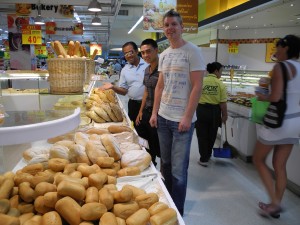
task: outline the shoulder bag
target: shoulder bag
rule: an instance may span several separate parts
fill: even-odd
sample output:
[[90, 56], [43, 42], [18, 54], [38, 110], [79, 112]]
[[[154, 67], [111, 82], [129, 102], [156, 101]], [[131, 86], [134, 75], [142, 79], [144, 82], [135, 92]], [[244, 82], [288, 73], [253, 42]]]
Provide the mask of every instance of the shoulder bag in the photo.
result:
[[281, 127], [284, 119], [285, 113], [287, 106], [286, 101], [286, 97], [287, 77], [287, 70], [285, 65], [283, 62], [279, 62], [280, 65], [282, 70], [284, 88], [283, 89], [283, 98], [281, 99], [277, 102], [271, 102], [269, 106], [263, 119], [263, 124], [268, 127], [273, 128], [277, 128]]

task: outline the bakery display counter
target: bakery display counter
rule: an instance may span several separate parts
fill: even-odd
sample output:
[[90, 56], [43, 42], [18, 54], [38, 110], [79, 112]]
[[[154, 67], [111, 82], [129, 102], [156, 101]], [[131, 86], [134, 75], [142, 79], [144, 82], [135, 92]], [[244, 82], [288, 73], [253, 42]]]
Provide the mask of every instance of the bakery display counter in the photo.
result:
[[[81, 185], [82, 192], [73, 195], [71, 192], [66, 194], [62, 201], [55, 205], [55, 210], [70, 224], [72, 220], [81, 221], [87, 220], [80, 217], [78, 212], [70, 218], [60, 205], [68, 204], [72, 202], [73, 206], [67, 210], [74, 212], [90, 206], [85, 201], [83, 193], [87, 193], [89, 187], [98, 188], [102, 190], [98, 184], [98, 178], [91, 176], [88, 171], [91, 171], [91, 175], [97, 171], [102, 174], [106, 173], [109, 178], [104, 185], [111, 188], [118, 187], [111, 192], [120, 192], [129, 185], [136, 187], [133, 189], [146, 194], [137, 199], [133, 204], [135, 208], [137, 203], [142, 205], [148, 200], [142, 200], [151, 196], [153, 203], [158, 200], [164, 208], [161, 211], [168, 209], [169, 214], [162, 217], [172, 221], [177, 220], [174, 224], [184, 225], [185, 224], [174, 203], [164, 185], [159, 173], [153, 165], [151, 161], [151, 157], [139, 143], [139, 139], [136, 134], [135, 130], [132, 130], [131, 124], [127, 114], [118, 96], [116, 96], [117, 101], [116, 103], [122, 112], [123, 120], [118, 122], [113, 121], [98, 123], [94, 121], [84, 126], [78, 126], [80, 123], [80, 112], [79, 108], [75, 110], [73, 114], [67, 115], [63, 113], [70, 110], [58, 109], [65, 104], [65, 99], [57, 101], [57, 110], [43, 111], [34, 115], [26, 114], [22, 111], [14, 112], [7, 111], [8, 117], [6, 118], [4, 126], [0, 129], [0, 143], [5, 143], [5, 148], [9, 147], [11, 153], [17, 153], [23, 156], [14, 166], [11, 171], [16, 174], [31, 172], [33, 177], [30, 182], [34, 182], [35, 189], [29, 189], [35, 191], [39, 189], [38, 184], [34, 180], [41, 175], [51, 176], [48, 171], [64, 172], [60, 179], [65, 179], [70, 173], [58, 168], [61, 163], [78, 164], [74, 172], [74, 176], [81, 175], [78, 182], [86, 185], [83, 190]], [[56, 181], [57, 193], [62, 194], [66, 188], [70, 188], [73, 184], [66, 181]], [[42, 208], [36, 207], [37, 203], [34, 203], [35, 210], [42, 216], [47, 212]], [[108, 211], [118, 215], [122, 215], [118, 210], [113, 208]], [[113, 165], [107, 166], [107, 163], [113, 158]], [[42, 201], [43, 195], [33, 201]], [[66, 121], [74, 116], [75, 124], [72, 120]], [[17, 130], [22, 132], [23, 136], [15, 132]], [[9, 136], [3, 137], [2, 138], [2, 132]], [[26, 141], [26, 144], [16, 144], [22, 142]], [[115, 202], [119, 207], [122, 203]], [[16, 118], [14, 125], [10, 124]], [[152, 214], [156, 217], [161, 217], [160, 215]], [[103, 157], [101, 162], [96, 161]], [[5, 168], [2, 172], [9, 171]], [[151, 221], [150, 216], [146, 221]], [[146, 211], [144, 209], [135, 212]], [[80, 166], [79, 162], [85, 164]], [[113, 195], [113, 198], [120, 199]], [[8, 177], [11, 173], [6, 173]], [[77, 196], [81, 196], [79, 201]], [[100, 166], [101, 170], [97, 170]]]
[[249, 120], [250, 116], [251, 108], [245, 106], [230, 102], [227, 103], [228, 113], [228, 119], [226, 123], [227, 141], [228, 139], [229, 144], [233, 146], [239, 153], [241, 158], [246, 162], [250, 162], [252, 159], [253, 152], [256, 141], [256, 129], [255, 124]]

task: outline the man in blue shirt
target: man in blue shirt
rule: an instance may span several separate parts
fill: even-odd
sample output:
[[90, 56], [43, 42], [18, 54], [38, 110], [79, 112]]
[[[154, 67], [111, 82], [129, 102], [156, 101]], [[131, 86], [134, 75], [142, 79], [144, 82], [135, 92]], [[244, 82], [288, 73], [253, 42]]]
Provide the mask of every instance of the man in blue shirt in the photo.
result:
[[[121, 71], [119, 83], [119, 87], [110, 83], [105, 83], [100, 89], [112, 89], [117, 93], [123, 95], [127, 94], [129, 98], [128, 105], [128, 115], [131, 121], [135, 121], [137, 117], [141, 104], [145, 87], [143, 83], [145, 70], [149, 66], [143, 59], [138, 56], [138, 49], [137, 45], [133, 42], [127, 42], [122, 46], [122, 50], [127, 61], [127, 63]], [[138, 130], [137, 131], [139, 134]]]

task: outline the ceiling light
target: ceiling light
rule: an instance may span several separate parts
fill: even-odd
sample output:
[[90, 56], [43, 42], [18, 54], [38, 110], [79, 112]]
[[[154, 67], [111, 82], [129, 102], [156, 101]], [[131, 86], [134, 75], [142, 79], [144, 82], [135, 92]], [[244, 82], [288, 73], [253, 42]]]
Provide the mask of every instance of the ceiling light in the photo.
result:
[[92, 25], [101, 25], [102, 23], [101, 24], [101, 20], [97, 15], [97, 13], [95, 13], [95, 16], [92, 20]]
[[41, 6], [39, 3], [38, 8], [38, 17], [37, 15], [34, 19], [34, 23], [40, 25], [41, 25], [45, 24], [44, 19], [41, 15]]
[[92, 0], [89, 5], [88, 8], [88, 10], [94, 12], [98, 12], [102, 10], [100, 3], [96, 0]]
[[138, 25], [144, 18], [144, 16], [141, 16], [134, 26], [128, 31], [128, 35], [129, 34], [137, 27], [135, 26], [139, 26]]

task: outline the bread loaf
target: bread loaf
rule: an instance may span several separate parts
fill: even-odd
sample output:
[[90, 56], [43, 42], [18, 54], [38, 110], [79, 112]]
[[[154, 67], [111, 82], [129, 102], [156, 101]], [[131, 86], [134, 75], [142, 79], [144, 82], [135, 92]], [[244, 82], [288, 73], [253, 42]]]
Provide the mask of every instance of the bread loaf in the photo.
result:
[[68, 196], [76, 200], [78, 200], [80, 201], [85, 199], [85, 196], [86, 192], [85, 187], [81, 184], [68, 181], [66, 181], [64, 180], [59, 183], [57, 187], [57, 193], [62, 196]]
[[86, 196], [85, 201], [86, 203], [99, 202], [99, 190], [95, 187], [92, 186], [92, 187], [87, 188], [86, 192]]
[[0, 214], [0, 218], [1, 224], [6, 225], [20, 225], [20, 221], [19, 218], [18, 218], [11, 216], [3, 214]]
[[176, 224], [177, 220], [177, 215], [175, 210], [171, 208], [168, 208], [150, 217], [150, 221], [151, 225], [166, 225], [164, 224], [172, 225]]
[[109, 132], [113, 134], [116, 133], [128, 132], [132, 132], [132, 129], [130, 127], [121, 125], [122, 126], [118, 125], [111, 125], [107, 128]]
[[148, 210], [151, 216], [153, 216], [155, 214], [160, 213], [158, 212], [162, 211], [170, 207], [166, 204], [162, 202], [158, 202], [154, 203], [154, 204], [150, 206]]
[[87, 203], [82, 206], [80, 212], [80, 216], [82, 220], [90, 221], [97, 220], [101, 218], [103, 214], [107, 212], [107, 209], [105, 205], [101, 203], [95, 202], [93, 203]]
[[102, 217], [100, 219], [100, 224], [103, 225], [118, 225], [116, 217], [113, 213], [109, 212], [105, 212], [107, 213], [104, 213]]
[[86, 146], [86, 144], [89, 140], [89, 138], [87, 134], [82, 132], [76, 132], [74, 135], [74, 142], [77, 144], [84, 146]]
[[101, 105], [101, 106], [113, 122], [118, 122], [118, 119], [113, 112], [109, 104], [108, 103], [104, 103], [102, 104]]
[[51, 158], [50, 160], [49, 158], [48, 165], [49, 169], [50, 169], [55, 172], [59, 172], [63, 171], [66, 165], [70, 163], [69, 160], [61, 158]]
[[139, 168], [140, 167], [125, 167], [127, 168], [123, 168], [118, 171], [117, 174], [118, 177], [128, 176], [132, 176], [139, 175], [141, 172]]
[[34, 207], [37, 212], [41, 214], [44, 214], [53, 210], [53, 208], [47, 207], [45, 204], [44, 200], [44, 196], [39, 196], [35, 199], [34, 203]]
[[108, 154], [116, 160], [114, 161], [117, 161], [121, 159], [121, 156], [120, 147], [117, 141], [113, 135], [109, 134], [105, 134], [101, 135], [101, 141], [105, 148]]
[[142, 208], [140, 209], [126, 219], [126, 224], [129, 225], [146, 225], [150, 218], [150, 214], [147, 209]]
[[69, 153], [69, 158], [71, 162], [84, 163], [88, 164], [86, 165], [91, 165], [91, 161], [90, 161], [85, 149], [85, 147], [81, 145], [77, 144], [73, 144], [70, 148]]
[[155, 193], [145, 193], [147, 194], [140, 195], [135, 198], [135, 200], [139, 206], [141, 208], [145, 208], [147, 209], [155, 203], [159, 201], [159, 198], [157, 194]]
[[118, 122], [122, 122], [123, 120], [123, 114], [121, 108], [116, 104], [111, 102], [109, 103], [111, 108], [118, 120]]
[[68, 161], [69, 157], [69, 150], [66, 146], [60, 145], [53, 145], [50, 149], [49, 156], [50, 160], [52, 158], [58, 158], [67, 159]]
[[101, 135], [107, 133], [108, 133], [110, 132], [106, 129], [101, 128], [97, 128], [91, 127], [93, 128], [89, 128], [86, 132], [88, 134], [96, 134]]
[[103, 188], [99, 190], [99, 202], [105, 205], [107, 209], [108, 210], [112, 209], [114, 204], [114, 200], [113, 196], [109, 191], [107, 188]]
[[46, 213], [42, 216], [42, 221], [41, 225], [62, 225], [62, 220], [59, 214], [55, 211], [51, 211]]
[[72, 198], [67, 196], [57, 201], [56, 205], [55, 206], [55, 210], [71, 225], [76, 225], [80, 224], [81, 220], [80, 215], [80, 210], [81, 208], [79, 204]]
[[86, 112], [86, 116], [87, 116], [97, 123], [102, 123], [106, 122], [103, 118], [98, 115], [94, 110], [91, 110]]
[[99, 172], [91, 174], [88, 177], [88, 181], [90, 186], [93, 186], [96, 187], [99, 191], [107, 181], [108, 178], [107, 174], [101, 171], [99, 171]]
[[95, 106], [91, 108], [93, 109], [90, 110], [94, 110], [97, 114], [98, 116], [102, 118], [106, 121], [109, 122], [113, 121], [112, 120], [107, 113], [102, 107], [102, 105], [99, 107]]
[[109, 156], [105, 148], [102, 144], [93, 142], [94, 141], [88, 141], [86, 145], [86, 152], [89, 159], [92, 163], [96, 164], [98, 157], [107, 157]]
[[147, 151], [133, 150], [131, 151], [126, 152], [122, 155], [121, 162], [121, 166], [122, 168], [129, 167], [138, 167], [140, 170], [141, 171], [145, 170], [150, 165], [151, 161], [151, 156]]
[[131, 202], [121, 203], [114, 204], [113, 208], [113, 212], [116, 216], [126, 220], [126, 219], [134, 213], [139, 210], [139, 208], [138, 204], [134, 201], [129, 201]]

